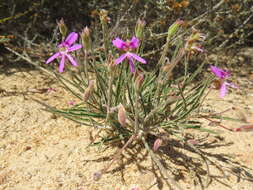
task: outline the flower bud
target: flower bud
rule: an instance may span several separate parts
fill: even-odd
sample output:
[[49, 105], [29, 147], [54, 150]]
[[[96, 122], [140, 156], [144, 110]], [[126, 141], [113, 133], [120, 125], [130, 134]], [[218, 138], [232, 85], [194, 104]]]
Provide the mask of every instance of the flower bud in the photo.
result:
[[112, 71], [113, 66], [114, 68], [115, 62], [114, 57], [113, 56], [111, 52], [110, 51], [107, 59], [107, 65], [110, 71]]
[[180, 26], [185, 22], [181, 20], [178, 20], [175, 22], [169, 27], [168, 32], [168, 36], [166, 37], [170, 38], [173, 37], [178, 30]]
[[104, 9], [102, 9], [99, 14], [100, 16], [100, 20], [102, 24], [109, 23], [110, 23], [110, 17], [108, 15], [108, 11]]
[[142, 39], [143, 35], [143, 30], [146, 24], [147, 23], [143, 20], [139, 19], [138, 20], [136, 24], [135, 31], [135, 35], [138, 39]]
[[143, 83], [144, 79], [144, 74], [139, 72], [138, 71], [135, 81], [135, 86], [138, 91], [141, 87]]
[[58, 22], [57, 20], [57, 24], [61, 34], [63, 38], [65, 38], [67, 34], [67, 27], [66, 26], [63, 18], [60, 18], [62, 19]]
[[153, 151], [157, 151], [160, 146], [161, 146], [163, 142], [161, 138], [159, 138], [155, 140], [153, 147]]
[[94, 86], [95, 80], [91, 80], [90, 82], [89, 80], [89, 84], [87, 88], [85, 89], [84, 94], [84, 99], [83, 99], [85, 103], [87, 100], [88, 100], [94, 88]]
[[84, 48], [86, 51], [90, 51], [91, 49], [91, 44], [90, 31], [88, 27], [87, 26], [82, 30], [81, 35], [82, 44]]
[[126, 124], [126, 112], [124, 107], [121, 103], [118, 107], [118, 120], [122, 127], [123, 125], [123, 128]]

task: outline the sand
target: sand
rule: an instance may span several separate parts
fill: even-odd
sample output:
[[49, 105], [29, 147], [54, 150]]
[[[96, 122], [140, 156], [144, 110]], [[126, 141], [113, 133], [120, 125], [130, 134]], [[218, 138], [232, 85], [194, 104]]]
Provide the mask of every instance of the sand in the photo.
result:
[[[0, 190], [128, 190], [136, 186], [141, 190], [147, 190], [170, 189], [161, 180], [160, 173], [152, 162], [143, 146], [130, 146], [123, 154], [120, 160], [114, 163], [107, 173], [98, 181], [93, 181], [93, 174], [107, 166], [110, 162], [112, 157], [118, 149], [116, 146], [90, 146], [90, 133], [95, 134], [96, 130], [76, 123], [43, 110], [44, 106], [33, 100], [36, 99], [53, 106], [62, 107], [68, 107], [70, 101], [79, 102], [75, 98], [65, 91], [55, 79], [29, 67], [22, 67], [14, 64], [8, 66], [4, 65], [1, 67], [0, 80]], [[211, 159], [227, 168], [233, 168], [233, 173], [225, 172], [225, 177], [214, 167], [210, 166], [210, 174], [215, 177], [206, 189], [211, 190], [225, 189], [243, 190], [253, 190], [253, 132], [233, 132], [225, 130], [202, 119], [203, 123], [207, 128], [216, 130], [218, 134], [197, 133], [193, 131], [188, 131], [195, 139], [205, 137], [201, 143], [203, 150], [209, 153]], [[238, 119], [246, 118], [248, 122], [253, 123], [253, 80], [247, 76], [238, 74], [237, 83], [241, 89], [231, 91], [223, 100], [219, 99], [218, 92], [214, 91], [207, 97], [205, 107], [213, 111], [222, 111], [232, 107], [237, 109], [223, 114]], [[201, 189], [200, 185], [196, 184], [198, 180], [185, 168], [190, 167], [194, 170], [200, 169], [199, 161], [189, 160], [186, 155], [197, 156], [177, 145], [177, 141], [172, 139], [168, 145], [157, 152], [165, 161], [174, 173], [179, 184], [185, 189]], [[221, 123], [231, 128], [239, 127], [242, 123], [223, 120]]]

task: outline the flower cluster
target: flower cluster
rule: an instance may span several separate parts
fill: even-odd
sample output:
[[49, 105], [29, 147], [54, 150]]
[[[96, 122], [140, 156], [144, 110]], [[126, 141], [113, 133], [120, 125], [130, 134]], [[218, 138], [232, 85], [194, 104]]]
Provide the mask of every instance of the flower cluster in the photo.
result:
[[[135, 60], [144, 64], [146, 64], [146, 60], [140, 57], [136, 54], [132, 52], [135, 49], [139, 46], [139, 39], [135, 37], [132, 37], [131, 41], [127, 41], [127, 42], [124, 41], [119, 38], [114, 39], [112, 42], [114, 46], [121, 50], [125, 52], [120, 57], [115, 60], [115, 65], [119, 64], [125, 60], [126, 59], [128, 59], [128, 62], [130, 66], [130, 71], [134, 73], [136, 69], [135, 70], [135, 66], [134, 62]], [[79, 49], [83, 46], [79, 44], [74, 44], [78, 37], [78, 34], [74, 32], [71, 32], [65, 40], [58, 45], [59, 52], [56, 53], [47, 60], [46, 63], [47, 64], [59, 57], [61, 57], [61, 59], [59, 67], [59, 72], [63, 72], [64, 71], [65, 61], [66, 56], [73, 66], [77, 66], [78, 65], [74, 58], [69, 54], [69, 53]]]

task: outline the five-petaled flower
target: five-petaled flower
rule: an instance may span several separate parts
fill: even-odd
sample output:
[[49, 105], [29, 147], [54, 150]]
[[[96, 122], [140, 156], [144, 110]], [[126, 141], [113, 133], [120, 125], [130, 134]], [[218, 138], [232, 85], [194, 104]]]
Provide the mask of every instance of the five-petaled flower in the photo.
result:
[[51, 62], [58, 57], [61, 57], [61, 59], [59, 67], [59, 72], [63, 72], [64, 69], [65, 59], [67, 57], [69, 61], [70, 61], [73, 66], [77, 66], [77, 62], [75, 60], [69, 53], [71, 52], [79, 49], [82, 48], [82, 45], [78, 44], [74, 44], [78, 37], [78, 34], [74, 32], [71, 32], [67, 37], [62, 43], [58, 45], [59, 52], [56, 53], [47, 60], [46, 63], [47, 64]]
[[223, 99], [227, 92], [227, 86], [229, 86], [233, 88], [238, 88], [238, 86], [236, 86], [236, 85], [232, 83], [227, 81], [228, 77], [229, 78], [231, 74], [229, 71], [223, 70], [215, 66], [211, 66], [211, 71], [220, 79], [214, 82], [216, 82], [216, 88], [220, 90], [220, 97]]
[[132, 50], [137, 48], [139, 46], [139, 42], [138, 38], [134, 37], [132, 37], [131, 41], [128, 41], [126, 42], [117, 37], [116, 39], [112, 41], [113, 45], [119, 49], [124, 51], [125, 53], [120, 56], [120, 57], [115, 60], [115, 63], [116, 65], [122, 62], [127, 58], [130, 66], [130, 70], [131, 72], [135, 72], [135, 69], [134, 60], [138, 61], [144, 64], [146, 64], [146, 60], [140, 57], [136, 54], [131, 52]]

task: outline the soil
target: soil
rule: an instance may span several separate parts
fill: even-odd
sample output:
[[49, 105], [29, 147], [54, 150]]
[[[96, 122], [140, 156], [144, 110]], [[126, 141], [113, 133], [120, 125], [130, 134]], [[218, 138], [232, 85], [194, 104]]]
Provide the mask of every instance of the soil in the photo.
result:
[[[13, 65], [1, 65], [0, 82], [0, 190], [110, 190], [130, 190], [136, 186], [140, 190], [147, 190], [170, 189], [161, 179], [161, 175], [142, 146], [134, 145], [127, 149], [119, 160], [115, 162], [106, 174], [98, 181], [93, 181], [93, 174], [107, 166], [110, 162], [112, 157], [118, 149], [117, 146], [90, 146], [91, 134], [95, 134], [96, 130], [76, 123], [43, 110], [44, 106], [35, 100], [39, 100], [46, 104], [58, 107], [67, 107], [78, 101], [63, 89], [55, 79], [29, 67], [12, 64]], [[195, 132], [191, 130], [185, 130], [197, 144], [213, 162], [223, 167], [224, 174], [211, 163], [209, 173], [213, 179], [205, 189], [212, 190], [222, 189], [247, 190], [253, 190], [253, 132], [233, 132], [226, 130], [207, 120], [201, 119], [204, 126], [217, 132], [216, 134], [209, 134], [205, 132]], [[221, 112], [229, 108], [234, 108], [221, 115], [235, 118], [242, 121], [217, 120], [223, 125], [233, 129], [247, 123], [253, 123], [253, 69], [247, 66], [242, 68], [234, 75], [233, 80], [241, 87], [236, 90], [231, 90], [224, 99], [220, 99], [217, 91], [211, 91], [205, 103], [205, 109], [214, 112]], [[205, 164], [197, 159], [197, 155], [191, 151], [183, 149], [176, 140], [171, 139], [167, 145], [157, 150], [157, 154], [164, 159], [164, 164], [174, 175], [178, 183], [185, 189], [201, 189], [200, 180], [205, 184], [206, 179], [204, 175], [206, 171]], [[198, 171], [199, 176], [194, 176], [194, 172], [189, 171]]]

